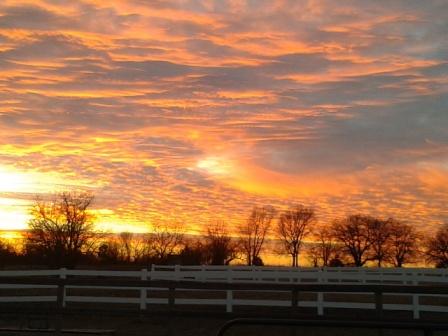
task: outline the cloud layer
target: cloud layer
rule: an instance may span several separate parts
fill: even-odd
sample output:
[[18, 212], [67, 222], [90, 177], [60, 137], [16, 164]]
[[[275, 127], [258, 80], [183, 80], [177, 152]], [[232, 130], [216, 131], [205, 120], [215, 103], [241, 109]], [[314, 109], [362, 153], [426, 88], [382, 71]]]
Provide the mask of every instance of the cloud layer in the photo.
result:
[[[5, 0], [0, 5], [0, 166], [6, 173], [0, 174], [0, 212], [5, 216], [0, 221], [6, 227], [14, 218], [23, 225], [23, 210], [33, 194], [74, 186], [92, 188], [97, 196], [96, 206], [104, 222], [115, 230], [137, 229], [157, 220], [183, 221], [194, 231], [219, 218], [234, 224], [244, 219], [252, 205], [269, 203], [281, 207], [294, 203], [305, 203], [316, 207], [323, 222], [352, 211], [397, 217], [423, 227], [428, 223], [439, 224], [448, 220], [448, 44], [448, 3], [443, 0], [363, 1], [293, 0], [263, 1], [96, 1]], [[29, 190], [18, 190], [5, 182], [11, 174], [27, 175]]]

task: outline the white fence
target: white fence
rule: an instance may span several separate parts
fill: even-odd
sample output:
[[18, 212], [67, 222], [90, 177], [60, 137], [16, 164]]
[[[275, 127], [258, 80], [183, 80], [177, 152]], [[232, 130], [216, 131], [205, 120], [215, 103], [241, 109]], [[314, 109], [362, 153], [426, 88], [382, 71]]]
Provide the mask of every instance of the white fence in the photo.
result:
[[[444, 269], [404, 268], [305, 268], [223, 266], [153, 266], [149, 269], [143, 269], [139, 271], [73, 270], [64, 269], [48, 270], [0, 271], [0, 289], [16, 291], [22, 289], [37, 291], [31, 295], [22, 295], [0, 296], [0, 302], [56, 302], [57, 295], [38, 295], [37, 290], [54, 289], [55, 285], [40, 285], [38, 278], [47, 277], [66, 279], [78, 278], [89, 279], [122, 279], [124, 283], [128, 280], [161, 280], [201, 282], [207, 284], [217, 283], [296, 284], [349, 284], [354, 286], [373, 284], [396, 285], [419, 285], [448, 286], [448, 271]], [[151, 293], [167, 291], [168, 288], [140, 287], [121, 285], [106, 286], [66, 285], [62, 305], [64, 306], [73, 302], [136, 304], [143, 310], [150, 304], [168, 304], [170, 299], [166, 297], [151, 297]], [[266, 306], [291, 307], [291, 300], [285, 297], [284, 290], [265, 290], [263, 294], [268, 293], [269, 298], [256, 298], [260, 291], [256, 292], [249, 298], [238, 295], [241, 290], [214, 290], [223, 294], [222, 298], [211, 297], [189, 298], [183, 297], [175, 298], [175, 305], [220, 305], [226, 307], [226, 312], [232, 312], [236, 306]], [[382, 305], [383, 310], [401, 310], [413, 312], [414, 318], [419, 318], [422, 311], [448, 313], [448, 292], [441, 294], [417, 294], [387, 293], [388, 302]], [[372, 293], [344, 293], [344, 299], [332, 299], [333, 292], [318, 292], [311, 298], [298, 300], [297, 307], [314, 307], [319, 315], [323, 315], [327, 308], [375, 309], [375, 302], [366, 302], [366, 298], [359, 300], [360, 295], [372, 295]], [[108, 296], [92, 296], [69, 294], [73, 289], [87, 289], [91, 290], [100, 289], [113, 293]], [[32, 284], [9, 284], [7, 279], [13, 277], [36, 279]], [[187, 289], [177, 288], [175, 292], [205, 292], [211, 289]], [[124, 290], [133, 291], [138, 295], [114, 295]]]

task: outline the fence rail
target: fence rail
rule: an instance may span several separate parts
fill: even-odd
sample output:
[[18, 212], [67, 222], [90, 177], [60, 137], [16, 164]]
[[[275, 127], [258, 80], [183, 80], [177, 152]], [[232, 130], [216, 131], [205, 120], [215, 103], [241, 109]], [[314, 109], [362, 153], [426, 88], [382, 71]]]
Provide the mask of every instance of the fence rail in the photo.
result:
[[[300, 268], [266, 267], [210, 266], [160, 266], [154, 265], [149, 269], [134, 271], [74, 270], [64, 269], [46, 270], [0, 271], [0, 303], [27, 302], [59, 302], [62, 308], [74, 303], [113, 304], [123, 304], [136, 305], [142, 310], [146, 310], [148, 305], [166, 305], [171, 308], [178, 305], [212, 305], [225, 307], [226, 312], [233, 312], [237, 306], [258, 306], [289, 307], [294, 310], [303, 307], [314, 307], [318, 315], [323, 315], [328, 308], [374, 309], [377, 314], [382, 314], [384, 310], [396, 310], [411, 311], [415, 319], [419, 318], [422, 311], [448, 313], [448, 270], [415, 268], [404, 269], [384, 268]], [[343, 293], [343, 297], [334, 298], [335, 293]], [[308, 297], [302, 298], [300, 293], [307, 293]], [[245, 296], [241, 293], [252, 293]]]

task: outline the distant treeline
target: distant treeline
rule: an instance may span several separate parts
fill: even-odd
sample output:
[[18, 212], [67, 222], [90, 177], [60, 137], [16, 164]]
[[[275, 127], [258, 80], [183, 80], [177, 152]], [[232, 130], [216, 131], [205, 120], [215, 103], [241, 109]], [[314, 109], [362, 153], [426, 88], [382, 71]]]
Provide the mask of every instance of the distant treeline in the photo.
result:
[[79, 264], [100, 265], [147, 265], [151, 264], [226, 265], [233, 263], [252, 265], [263, 265], [263, 255], [268, 237], [275, 239], [278, 243], [275, 253], [291, 256], [291, 266], [299, 266], [299, 256], [304, 255], [312, 266], [383, 266], [401, 267], [407, 264], [428, 264], [437, 267], [448, 267], [448, 225], [444, 225], [432, 236], [425, 235], [410, 225], [391, 218], [385, 219], [359, 214], [336, 220], [327, 225], [319, 225], [314, 209], [301, 205], [295, 206], [285, 211], [277, 212], [272, 206], [254, 207], [245, 222], [230, 233], [224, 222], [216, 222], [210, 225], [201, 236], [195, 237], [186, 234], [182, 225], [153, 225], [150, 234], [136, 234], [125, 232], [118, 234], [103, 234], [95, 231], [94, 222], [95, 218], [90, 210], [93, 199], [93, 194], [81, 192], [65, 192], [55, 195], [49, 200], [37, 199], [30, 209], [29, 230], [24, 233], [23, 242], [14, 246], [0, 240], [0, 264], [4, 266], [18, 264], [74, 267]]

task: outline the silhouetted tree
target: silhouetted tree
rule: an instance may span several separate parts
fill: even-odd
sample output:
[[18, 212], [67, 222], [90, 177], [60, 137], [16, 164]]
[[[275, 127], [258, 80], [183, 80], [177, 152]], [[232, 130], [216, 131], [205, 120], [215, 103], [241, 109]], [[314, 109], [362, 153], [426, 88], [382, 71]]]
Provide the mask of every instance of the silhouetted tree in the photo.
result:
[[341, 220], [334, 221], [331, 227], [331, 231], [336, 240], [341, 243], [343, 252], [350, 258], [351, 258], [355, 266], [363, 266], [367, 262], [373, 259], [372, 254], [372, 249], [373, 241], [372, 237], [371, 224], [374, 219], [372, 217], [361, 215], [351, 215]]
[[391, 246], [389, 241], [391, 237], [392, 232], [391, 221], [387, 220], [382, 220], [375, 218], [370, 218], [368, 225], [372, 242], [371, 249], [372, 247], [372, 260], [376, 260], [378, 268], [382, 266], [383, 262], [387, 260], [390, 253], [391, 253], [390, 248]]
[[254, 207], [248, 219], [239, 229], [240, 241], [240, 245], [248, 266], [249, 265], [253, 265], [258, 260], [267, 234], [270, 228], [273, 219], [275, 215], [275, 211], [273, 207], [267, 206], [269, 207]]
[[121, 232], [119, 236], [119, 240], [122, 252], [122, 257], [125, 261], [130, 262], [133, 258], [133, 233], [129, 232]]
[[389, 253], [388, 258], [391, 263], [396, 267], [402, 267], [406, 263], [412, 262], [416, 256], [419, 236], [417, 232], [414, 227], [404, 223], [399, 222], [393, 219], [389, 219], [390, 225], [390, 235], [388, 243], [389, 247], [388, 249]]
[[319, 246], [316, 244], [312, 244], [308, 249], [307, 254], [307, 258], [310, 260], [313, 267], [317, 267], [320, 266], [320, 255]]
[[147, 235], [146, 243], [148, 254], [156, 258], [156, 260], [163, 263], [166, 262], [169, 256], [174, 254], [177, 250], [181, 248], [184, 242], [184, 236], [181, 225], [177, 224], [167, 225], [157, 224], [153, 224], [153, 232]]
[[299, 253], [303, 242], [303, 238], [310, 233], [311, 225], [316, 222], [316, 217], [313, 209], [304, 207], [303, 205], [298, 205], [286, 211], [281, 214], [276, 228], [276, 232], [282, 244], [283, 251], [291, 256], [292, 260], [292, 266], [294, 267], [298, 266]]
[[0, 267], [4, 266], [5, 265], [12, 264], [18, 261], [18, 254], [13, 245], [2, 239], [0, 239]]
[[179, 257], [180, 263], [183, 265], [201, 265], [207, 263], [208, 256], [207, 255], [207, 248], [199, 241], [194, 242], [187, 242], [180, 252]]
[[308, 252], [309, 257], [315, 267], [320, 266], [330, 266], [330, 261], [336, 258], [340, 249], [340, 247], [337, 243], [330, 230], [326, 227], [322, 227], [315, 230], [314, 237], [314, 242], [309, 249]]
[[128, 263], [133, 262], [139, 261], [145, 254], [145, 245], [142, 239], [138, 235], [131, 232], [121, 232], [117, 238], [119, 249], [120, 260]]
[[205, 236], [205, 246], [207, 258], [207, 263], [214, 265], [227, 265], [233, 260], [237, 258], [238, 251], [236, 242], [234, 242], [233, 238], [229, 235], [224, 222], [219, 222], [207, 229], [207, 233]]
[[344, 266], [344, 262], [343, 262], [338, 254], [337, 253], [334, 257], [329, 260], [328, 265], [330, 267], [342, 267]]
[[428, 239], [426, 246], [426, 253], [428, 261], [433, 262], [437, 267], [442, 268], [448, 268], [448, 224], [445, 225], [438, 229], [434, 237]]
[[120, 255], [120, 251], [119, 246], [117, 242], [112, 240], [107, 241], [109, 242], [105, 242], [100, 245], [98, 249], [97, 256], [99, 262], [107, 264], [116, 264], [122, 262], [123, 262], [123, 260]]
[[252, 265], [255, 266], [264, 266], [264, 262], [262, 258], [260, 256], [256, 256], [253, 258], [253, 262]]
[[93, 195], [85, 192], [63, 192], [53, 196], [51, 200], [46, 201], [38, 198], [30, 210], [31, 218], [28, 223], [29, 229], [26, 239], [26, 248], [29, 253], [42, 256], [48, 263], [54, 266], [74, 266], [77, 262], [83, 253], [92, 248], [95, 236], [93, 222], [94, 217], [89, 210], [93, 200]]

